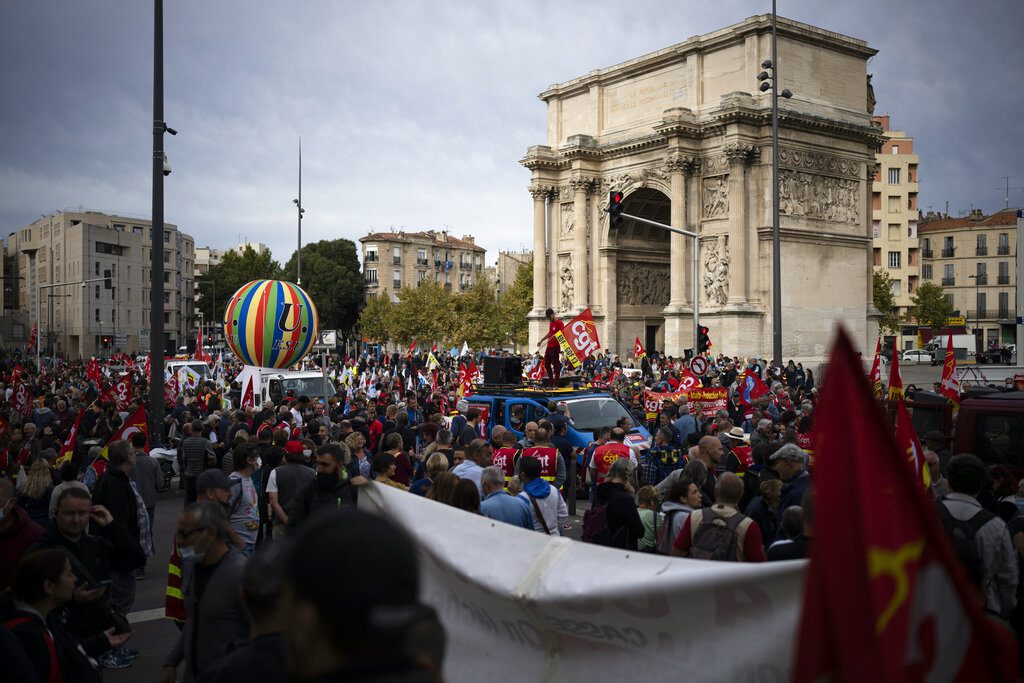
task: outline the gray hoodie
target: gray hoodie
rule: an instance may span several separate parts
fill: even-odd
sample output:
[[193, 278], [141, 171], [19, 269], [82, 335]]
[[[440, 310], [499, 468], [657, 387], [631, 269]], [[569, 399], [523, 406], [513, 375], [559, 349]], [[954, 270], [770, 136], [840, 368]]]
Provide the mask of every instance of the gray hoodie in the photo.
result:
[[660, 554], [670, 554], [671, 548], [682, 529], [685, 522], [693, 510], [690, 506], [685, 504], [671, 501], [668, 501], [662, 504], [662, 512], [665, 517], [665, 531], [658, 542], [657, 551]]

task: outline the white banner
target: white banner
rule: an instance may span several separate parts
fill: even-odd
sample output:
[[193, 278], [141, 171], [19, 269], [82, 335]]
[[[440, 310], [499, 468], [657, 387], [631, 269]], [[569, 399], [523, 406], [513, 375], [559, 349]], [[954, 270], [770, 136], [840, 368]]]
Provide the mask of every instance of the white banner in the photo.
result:
[[526, 681], [681, 680], [691, 683], [789, 682], [806, 562], [789, 562], [754, 565], [691, 560], [615, 550], [517, 528], [388, 487], [372, 484], [360, 490], [360, 508], [392, 520], [419, 543], [422, 577], [422, 600], [436, 608], [446, 629], [448, 641], [444, 670], [446, 681]]

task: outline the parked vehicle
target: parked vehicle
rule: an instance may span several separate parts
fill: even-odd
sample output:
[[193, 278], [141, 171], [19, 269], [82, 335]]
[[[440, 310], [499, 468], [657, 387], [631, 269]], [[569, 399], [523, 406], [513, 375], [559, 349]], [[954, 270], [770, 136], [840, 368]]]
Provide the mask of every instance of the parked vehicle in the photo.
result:
[[976, 363], [977, 343], [975, 335], [965, 334], [956, 334], [954, 335], [939, 335], [933, 338], [926, 344], [925, 349], [932, 353], [931, 365], [938, 365], [944, 362], [949, 337], [952, 336], [954, 356], [958, 366]]
[[900, 363], [903, 365], [913, 364], [932, 363], [933, 359], [933, 354], [929, 351], [922, 349], [909, 349], [902, 352], [900, 356]]
[[295, 397], [306, 396], [313, 400], [321, 400], [325, 402], [330, 397], [334, 396], [337, 390], [330, 378], [325, 377], [322, 371], [298, 371], [263, 369], [260, 373], [261, 391], [255, 399], [257, 407], [269, 400], [280, 403], [282, 399], [290, 393]]

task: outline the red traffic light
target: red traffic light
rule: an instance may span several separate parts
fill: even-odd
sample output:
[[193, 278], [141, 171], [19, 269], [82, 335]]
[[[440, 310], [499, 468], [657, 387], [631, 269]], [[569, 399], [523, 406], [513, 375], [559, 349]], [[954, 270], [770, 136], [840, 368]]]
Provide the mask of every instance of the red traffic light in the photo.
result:
[[609, 206], [608, 211], [610, 219], [610, 227], [614, 229], [619, 227], [623, 221], [622, 210], [622, 203], [624, 196], [622, 192], [618, 191], [612, 191], [609, 195]]

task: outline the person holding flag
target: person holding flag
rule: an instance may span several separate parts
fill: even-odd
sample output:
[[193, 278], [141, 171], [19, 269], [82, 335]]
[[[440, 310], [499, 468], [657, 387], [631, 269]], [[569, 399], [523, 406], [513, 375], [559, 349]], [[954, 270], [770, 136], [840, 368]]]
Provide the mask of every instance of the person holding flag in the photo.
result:
[[547, 342], [543, 363], [547, 377], [546, 386], [557, 387], [561, 372], [560, 346], [555, 335], [564, 329], [564, 324], [556, 318], [555, 311], [551, 308], [547, 308], [545, 315], [549, 323], [549, 332], [538, 341], [537, 350]]

